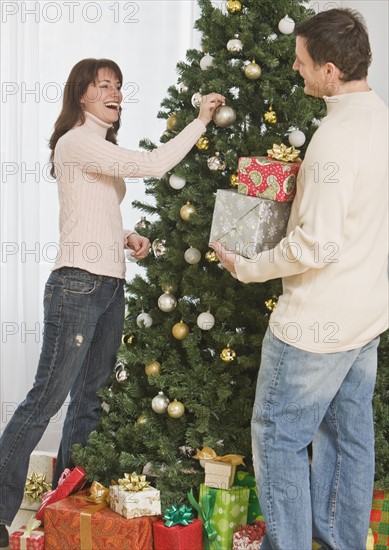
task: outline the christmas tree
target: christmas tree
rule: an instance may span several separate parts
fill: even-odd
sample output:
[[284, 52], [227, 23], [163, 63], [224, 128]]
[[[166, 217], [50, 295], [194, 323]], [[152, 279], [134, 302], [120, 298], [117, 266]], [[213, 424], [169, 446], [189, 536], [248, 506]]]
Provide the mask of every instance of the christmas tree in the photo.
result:
[[[99, 392], [104, 401], [100, 424], [84, 449], [76, 445], [74, 456], [93, 478], [106, 484], [128, 472], [145, 472], [155, 477], [155, 485], [161, 492], [163, 506], [184, 502], [189, 489], [203, 482], [204, 472], [198, 462], [192, 458], [197, 448], [210, 447], [219, 455], [234, 453], [244, 455], [246, 467], [251, 468], [251, 439], [250, 426], [262, 341], [271, 312], [281, 291], [280, 280], [254, 285], [243, 285], [223, 270], [208, 245], [216, 191], [236, 186], [238, 157], [263, 155], [275, 144], [297, 145], [301, 159], [324, 111], [324, 103], [304, 94], [301, 77], [291, 69], [295, 55], [294, 22], [313, 16], [314, 12], [297, 0], [253, 0], [218, 2], [199, 0], [201, 15], [195, 26], [202, 34], [202, 50], [188, 50], [186, 62], [177, 63], [178, 83], [169, 88], [158, 117], [167, 119], [167, 128], [160, 141], [167, 142], [197, 116], [198, 97], [216, 90], [225, 96], [228, 109], [220, 114], [182, 162], [162, 178], [146, 179], [146, 192], [153, 197], [152, 204], [135, 202], [134, 206], [146, 214], [135, 228], [152, 241], [152, 252], [143, 262], [147, 275], [136, 277], [126, 285], [127, 305], [124, 336], [111, 386]], [[140, 145], [150, 151], [157, 146], [146, 139]], [[152, 215], [153, 223], [147, 221], [147, 215]]]

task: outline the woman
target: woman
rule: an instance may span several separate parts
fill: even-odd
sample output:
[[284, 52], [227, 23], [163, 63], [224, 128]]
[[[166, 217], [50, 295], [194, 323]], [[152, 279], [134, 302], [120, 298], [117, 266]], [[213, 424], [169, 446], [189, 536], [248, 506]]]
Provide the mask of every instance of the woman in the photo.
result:
[[57, 413], [69, 393], [71, 398], [64, 425], [53, 484], [54, 488], [63, 469], [72, 466], [71, 447], [76, 443], [85, 444], [88, 436], [97, 424], [101, 401], [96, 395], [97, 390], [109, 382], [122, 334], [124, 314], [124, 296], [125, 268], [123, 248], [131, 248], [135, 259], [143, 259], [149, 251], [149, 241], [135, 232], [124, 231], [119, 207], [125, 193], [124, 177], [161, 176], [182, 160], [203, 133], [216, 108], [224, 102], [224, 96], [214, 93], [203, 98], [197, 118], [172, 140], [151, 152], [130, 151], [116, 145], [116, 135], [120, 125], [122, 73], [116, 63], [110, 60], [84, 59], [74, 66], [65, 85], [63, 107], [50, 140], [52, 171], [58, 182], [60, 209], [60, 249], [54, 268], [45, 287], [44, 300], [44, 336], [37, 373], [33, 387], [8, 424], [0, 442], [0, 547], [9, 541], [5, 525], [10, 525], [22, 501], [30, 454], [40, 440], [51, 417]]

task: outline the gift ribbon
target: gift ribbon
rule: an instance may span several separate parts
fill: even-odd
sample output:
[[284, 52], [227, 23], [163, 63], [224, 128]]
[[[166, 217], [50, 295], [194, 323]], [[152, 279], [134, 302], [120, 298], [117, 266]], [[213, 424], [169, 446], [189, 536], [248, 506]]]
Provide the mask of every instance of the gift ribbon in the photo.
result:
[[192, 457], [199, 460], [210, 460], [224, 462], [230, 462], [233, 466], [244, 465], [243, 459], [244, 457], [243, 455], [231, 454], [224, 455], [219, 457], [212, 448], [204, 446], [202, 450], [196, 449], [197, 453]]
[[217, 535], [217, 532], [212, 523], [212, 516], [215, 504], [216, 496], [216, 489], [209, 489], [207, 494], [203, 495], [201, 502], [201, 505], [197, 502], [193, 494], [192, 488], [188, 495], [189, 500], [191, 504], [197, 511], [203, 522], [203, 527], [206, 533], [206, 546], [205, 550], [209, 549], [211, 547], [215, 550], [222, 550], [216, 539]]
[[27, 550], [27, 541], [31, 536], [37, 529], [41, 524], [41, 521], [37, 520], [33, 514], [29, 519], [25, 528], [20, 530], [24, 532], [23, 533], [20, 540], [20, 549], [23, 550]]
[[[58, 481], [57, 487], [58, 487], [64, 483], [64, 482], [71, 473], [71, 469], [66, 468], [62, 473]], [[53, 490], [47, 492], [42, 495], [42, 504], [40, 508], [40, 510], [42, 509], [44, 504], [50, 499], [51, 495], [55, 493], [57, 489], [53, 489]]]
[[109, 493], [109, 489], [105, 487], [95, 480], [90, 487], [88, 495], [75, 495], [75, 500], [81, 503], [93, 503], [94, 505], [88, 506], [81, 511], [80, 516], [80, 546], [81, 550], [91, 550], [92, 546], [92, 525], [91, 520], [93, 513], [94, 513], [108, 506], [110, 498]]
[[164, 512], [163, 518], [167, 527], [175, 526], [180, 524], [186, 526], [193, 522], [193, 509], [184, 505], [178, 507], [174, 505], [170, 508], [166, 509], [165, 514]]
[[268, 156], [277, 160], [287, 162], [292, 162], [297, 161], [301, 162], [301, 159], [299, 159], [299, 155], [300, 151], [293, 146], [289, 147], [283, 144], [277, 145], [279, 144], [273, 144], [273, 148], [268, 150], [267, 149]]
[[51, 490], [51, 484], [46, 481], [46, 475], [42, 473], [40, 474], [33, 472], [27, 477], [25, 489], [25, 497], [32, 502], [36, 502], [40, 501], [43, 494]]
[[118, 480], [119, 485], [126, 491], [132, 491], [136, 492], [141, 491], [149, 487], [150, 483], [146, 481], [146, 475], [138, 475], [134, 472], [131, 474], [125, 473], [123, 478]]

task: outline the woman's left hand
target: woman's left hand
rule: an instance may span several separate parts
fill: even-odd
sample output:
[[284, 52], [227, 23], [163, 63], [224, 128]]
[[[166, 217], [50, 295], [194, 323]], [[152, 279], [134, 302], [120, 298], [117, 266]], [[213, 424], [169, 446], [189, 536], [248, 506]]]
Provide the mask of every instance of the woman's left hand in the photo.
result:
[[137, 260], [145, 258], [149, 251], [150, 247], [150, 242], [147, 238], [140, 235], [136, 233], [131, 233], [127, 238], [127, 246], [133, 250], [132, 257]]

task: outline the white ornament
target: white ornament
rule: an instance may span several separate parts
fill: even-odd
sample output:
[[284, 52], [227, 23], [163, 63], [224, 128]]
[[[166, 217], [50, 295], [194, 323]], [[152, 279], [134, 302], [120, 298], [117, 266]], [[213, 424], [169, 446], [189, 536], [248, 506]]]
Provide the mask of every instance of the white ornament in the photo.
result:
[[206, 70], [213, 65], [214, 58], [209, 54], [207, 53], [200, 61], [200, 67], [202, 70]]
[[200, 314], [197, 319], [197, 323], [198, 327], [202, 330], [208, 330], [212, 329], [215, 323], [215, 319], [213, 315], [208, 311]]
[[179, 92], [180, 93], [184, 93], [188, 91], [188, 86], [185, 84], [181, 82], [182, 83], [179, 83], [177, 87]]
[[149, 328], [153, 325], [153, 320], [150, 314], [148, 313], [143, 312], [137, 316], [136, 321], [137, 324], [139, 328]]
[[165, 413], [167, 409], [168, 405], [170, 401], [164, 394], [161, 390], [156, 397], [154, 397], [151, 404], [152, 408], [156, 413], [161, 414]]
[[201, 259], [201, 253], [197, 248], [191, 247], [185, 251], [184, 256], [186, 262], [190, 264], [197, 264]]
[[198, 92], [192, 95], [191, 102], [194, 108], [199, 108], [200, 105], [202, 100], [202, 96], [201, 93]]
[[292, 19], [287, 15], [282, 19], [281, 19], [278, 25], [278, 28], [280, 32], [286, 35], [292, 34], [294, 30], [295, 26], [295, 23], [293, 19]]
[[234, 39], [229, 40], [227, 44], [227, 50], [232, 53], [238, 53], [242, 51], [243, 49], [243, 44], [241, 40], [240, 41], [239, 36], [240, 35], [236, 34]]
[[125, 251], [125, 256], [127, 261], [132, 262], [137, 262], [137, 259], [133, 257], [134, 250], [130, 249], [129, 249]]
[[166, 292], [160, 296], [158, 300], [158, 306], [161, 310], [162, 311], [166, 312], [170, 312], [174, 310], [175, 309], [177, 305], [177, 301], [173, 294], [169, 293], [170, 292]]
[[174, 174], [172, 174], [169, 179], [169, 183], [172, 188], [178, 190], [182, 189], [185, 185], [186, 184], [186, 180]]
[[304, 133], [299, 130], [295, 130], [290, 133], [288, 137], [289, 143], [293, 146], [297, 148], [302, 146], [305, 142], [306, 141], [306, 137]]

